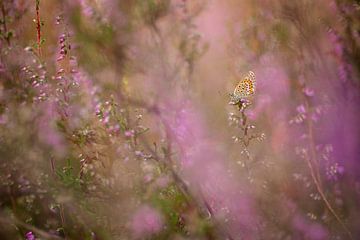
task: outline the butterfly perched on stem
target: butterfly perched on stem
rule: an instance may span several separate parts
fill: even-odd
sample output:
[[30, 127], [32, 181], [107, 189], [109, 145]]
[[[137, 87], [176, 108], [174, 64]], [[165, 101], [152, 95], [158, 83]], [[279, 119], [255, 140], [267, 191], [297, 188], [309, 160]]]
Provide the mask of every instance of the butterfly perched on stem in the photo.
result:
[[230, 95], [232, 99], [236, 102], [240, 101], [241, 99], [245, 99], [253, 95], [254, 95], [255, 91], [256, 83], [256, 78], [254, 72], [250, 71], [239, 81], [239, 82], [235, 88], [233, 93], [231, 94]]

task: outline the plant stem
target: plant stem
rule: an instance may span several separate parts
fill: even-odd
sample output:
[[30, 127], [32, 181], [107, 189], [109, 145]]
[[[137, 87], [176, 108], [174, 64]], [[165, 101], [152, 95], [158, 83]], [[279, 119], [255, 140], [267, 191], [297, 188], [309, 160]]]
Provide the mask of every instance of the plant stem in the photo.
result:
[[41, 57], [42, 53], [41, 48], [41, 29], [40, 12], [40, 0], [36, 0], [36, 22], [37, 36], [38, 52], [39, 57]]
[[[323, 189], [321, 184], [321, 180], [319, 171], [319, 167], [318, 158], [316, 152], [314, 137], [312, 120], [308, 116], [307, 118], [307, 128], [308, 134], [309, 136], [311, 157], [306, 157], [306, 161], [309, 168], [312, 179], [315, 185], [317, 190], [325, 204], [328, 209], [335, 218], [338, 221], [349, 237], [350, 239], [354, 239], [350, 231], [345, 224], [341, 219], [332, 206], [326, 196]], [[308, 113], [310, 104], [307, 98], [306, 98], [305, 102], [307, 110]], [[314, 168], [313, 163], [313, 161], [316, 166]]]
[[4, 3], [5, 2], [1, 1], [1, 8], [3, 19], [3, 25], [5, 37], [6, 40], [8, 45], [10, 45], [10, 36], [9, 38], [6, 22], [6, 12], [5, 8]]
[[14, 216], [10, 217], [1, 212], [0, 215], [0, 222], [5, 224], [12, 225], [17, 225], [32, 231], [33, 232], [45, 239], [63, 239], [63, 238], [53, 234], [51, 234], [41, 229], [35, 227], [29, 224], [23, 222]]

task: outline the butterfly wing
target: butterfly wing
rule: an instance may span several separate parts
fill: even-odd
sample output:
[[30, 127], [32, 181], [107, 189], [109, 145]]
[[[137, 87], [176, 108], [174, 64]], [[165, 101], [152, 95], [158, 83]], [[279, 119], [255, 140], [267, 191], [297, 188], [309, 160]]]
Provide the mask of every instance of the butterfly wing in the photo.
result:
[[247, 75], [241, 80], [239, 82], [234, 91], [234, 95], [239, 98], [245, 98], [250, 96], [254, 94], [255, 92], [255, 83], [256, 78], [254, 72], [250, 71], [249, 71]]
[[234, 94], [236, 97], [243, 98], [247, 96], [247, 87], [248, 89], [246, 82], [247, 82], [246, 79], [244, 79], [240, 80], [240, 81], [236, 87], [234, 91]]
[[247, 77], [248, 77], [253, 81], [255, 81], [256, 77], [255, 78], [255, 73], [251, 71], [249, 71], [247, 75]]

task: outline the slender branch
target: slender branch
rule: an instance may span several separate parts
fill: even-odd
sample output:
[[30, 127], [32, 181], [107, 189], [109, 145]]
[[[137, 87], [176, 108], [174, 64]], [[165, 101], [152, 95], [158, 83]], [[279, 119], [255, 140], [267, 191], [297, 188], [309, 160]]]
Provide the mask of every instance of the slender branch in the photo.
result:
[[[313, 123], [312, 121], [308, 116], [307, 121], [307, 129], [309, 137], [310, 143], [310, 149], [312, 157], [312, 161], [314, 162], [315, 166], [315, 171], [317, 179], [321, 187], [321, 178], [319, 168], [320, 168], [320, 164], [317, 157], [315, 145], [313, 127]], [[305, 100], [306, 111], [309, 112], [310, 108], [310, 104], [308, 99], [306, 97]]]
[[340, 224], [346, 232], [350, 238], [351, 239], [353, 239], [352, 234], [333, 208], [325, 195], [325, 194], [321, 186], [319, 181], [317, 179], [314, 168], [309, 158], [306, 158], [306, 161], [308, 166], [310, 170], [311, 176], [313, 180], [318, 192], [322, 198], [325, 204], [328, 209]]
[[5, 37], [6, 40], [8, 45], [10, 45], [10, 38], [8, 34], [7, 26], [6, 21], [6, 13], [5, 6], [3, 1], [1, 1], [1, 9], [3, 20], [3, 25]]
[[41, 29], [40, 12], [40, 0], [36, 0], [36, 22], [37, 36], [38, 52], [39, 57], [41, 57], [42, 53], [41, 48]]
[[240, 119], [239, 128], [241, 129], [242, 133], [240, 140], [243, 146], [243, 150], [242, 151], [246, 153], [246, 160], [244, 161], [244, 165], [249, 176], [248, 178], [251, 179], [251, 174], [252, 176], [251, 169], [249, 165], [250, 163], [251, 165], [251, 159], [248, 151], [248, 147], [250, 144], [251, 140], [255, 139], [256, 137], [252, 135], [249, 136], [249, 129], [248, 118], [245, 111], [250, 104], [247, 100], [241, 99], [240, 100], [236, 100], [236, 102], [232, 103], [231, 104], [236, 106], [241, 115], [236, 117], [239, 121]]
[[18, 219], [13, 216], [12, 218], [5, 216], [4, 217], [2, 213], [0, 216], [0, 222], [1, 222], [5, 224], [11, 224], [18, 225], [31, 231], [35, 233], [43, 238], [48, 239], [63, 239], [62, 237], [52, 234], [49, 233], [41, 229], [35, 227], [29, 224], [25, 223]]
[[[349, 229], [348, 228], [336, 212], [327, 198], [325, 194], [321, 184], [321, 180], [319, 171], [319, 167], [318, 158], [316, 153], [314, 137], [312, 120], [308, 116], [307, 121], [307, 129], [309, 137], [311, 157], [307, 157], [305, 158], [308, 166], [309, 167], [311, 176], [317, 190], [325, 204], [328, 209], [335, 218], [338, 221], [349, 237], [350, 239], [354, 239]], [[307, 112], [309, 112], [309, 108], [310, 104], [308, 99], [306, 97], [305, 103], [307, 108]], [[313, 167], [313, 162], [317, 166]]]

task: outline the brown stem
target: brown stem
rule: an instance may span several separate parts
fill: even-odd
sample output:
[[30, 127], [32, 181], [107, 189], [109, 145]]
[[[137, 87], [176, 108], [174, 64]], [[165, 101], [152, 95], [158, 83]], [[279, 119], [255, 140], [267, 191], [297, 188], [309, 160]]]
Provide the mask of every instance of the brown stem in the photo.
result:
[[[316, 152], [314, 137], [313, 127], [313, 123], [311, 119], [308, 118], [311, 116], [307, 116], [307, 125], [309, 138], [310, 144], [310, 149], [312, 157], [312, 161], [314, 162], [315, 166], [315, 171], [317, 179], [321, 187], [321, 178], [319, 168], [320, 170], [320, 165]], [[308, 99], [306, 97], [305, 99], [305, 104], [307, 113], [311, 112], [310, 111], [310, 104]]]
[[[332, 206], [326, 196], [323, 189], [321, 184], [321, 180], [319, 170], [319, 165], [318, 158], [316, 153], [314, 137], [312, 119], [309, 119], [309, 115], [307, 118], [307, 125], [310, 144], [310, 147], [311, 157], [306, 157], [306, 161], [309, 168], [312, 179], [315, 185], [317, 190], [325, 204], [328, 209], [335, 218], [338, 221], [349, 237], [351, 239], [353, 239], [352, 235], [350, 231], [345, 224], [341, 219]], [[305, 101], [307, 109], [307, 112], [309, 112], [309, 105], [310, 105], [307, 98]], [[316, 165], [314, 169], [313, 163]]]
[[[65, 220], [64, 209], [63, 204], [59, 204], [60, 217], [61, 223], [63, 230], [63, 234], [64, 232], [65, 239], [67, 239], [64, 228], [65, 224]], [[54, 159], [52, 156], [50, 159], [51, 171], [55, 178], [56, 176], [55, 170], [56, 172]]]
[[65, 219], [64, 208], [62, 204], [60, 204], [60, 213], [61, 223], [63, 228], [63, 232], [65, 237], [65, 239], [67, 239], [65, 231]]
[[45, 239], [64, 239], [54, 234], [51, 234], [45, 231], [35, 227], [29, 224], [25, 223], [13, 216], [11, 218], [8, 216], [4, 216], [3, 212], [2, 214], [1, 212], [0, 218], [0, 222], [11, 225], [13, 224], [18, 225], [31, 231], [35, 233]]
[[4, 3], [5, 2], [1, 1], [1, 8], [3, 19], [3, 25], [5, 37], [6, 40], [8, 45], [10, 45], [10, 36], [9, 38], [6, 22], [6, 12], [5, 8]]
[[347, 227], [343, 222], [331, 205], [326, 196], [321, 186], [316, 177], [314, 168], [310, 159], [308, 158], [306, 158], [307, 164], [310, 170], [311, 176], [313, 180], [315, 185], [318, 192], [322, 198], [325, 204], [328, 209], [333, 215], [343, 228], [351, 239], [353, 239], [352, 235], [348, 228]]
[[41, 47], [41, 30], [40, 13], [40, 9], [39, 4], [40, 6], [40, 0], [36, 0], [36, 22], [37, 36], [38, 52], [39, 58], [42, 54]]
[[249, 166], [251, 163], [251, 159], [248, 152], [248, 147], [250, 143], [251, 139], [252, 138], [248, 136], [248, 119], [246, 114], [245, 111], [248, 105], [244, 105], [244, 104], [248, 104], [241, 101], [237, 104], [237, 105], [239, 112], [240, 110], [241, 115], [240, 120], [241, 118], [241, 130], [243, 131], [243, 135], [241, 139], [244, 149], [243, 151], [246, 151], [246, 160], [244, 163], [244, 165], [249, 176], [249, 179], [251, 179], [251, 175], [252, 175], [250, 166]]
[[55, 175], [56, 168], [55, 167], [55, 162], [53, 157], [51, 157], [50, 160], [50, 165], [52, 174]]

